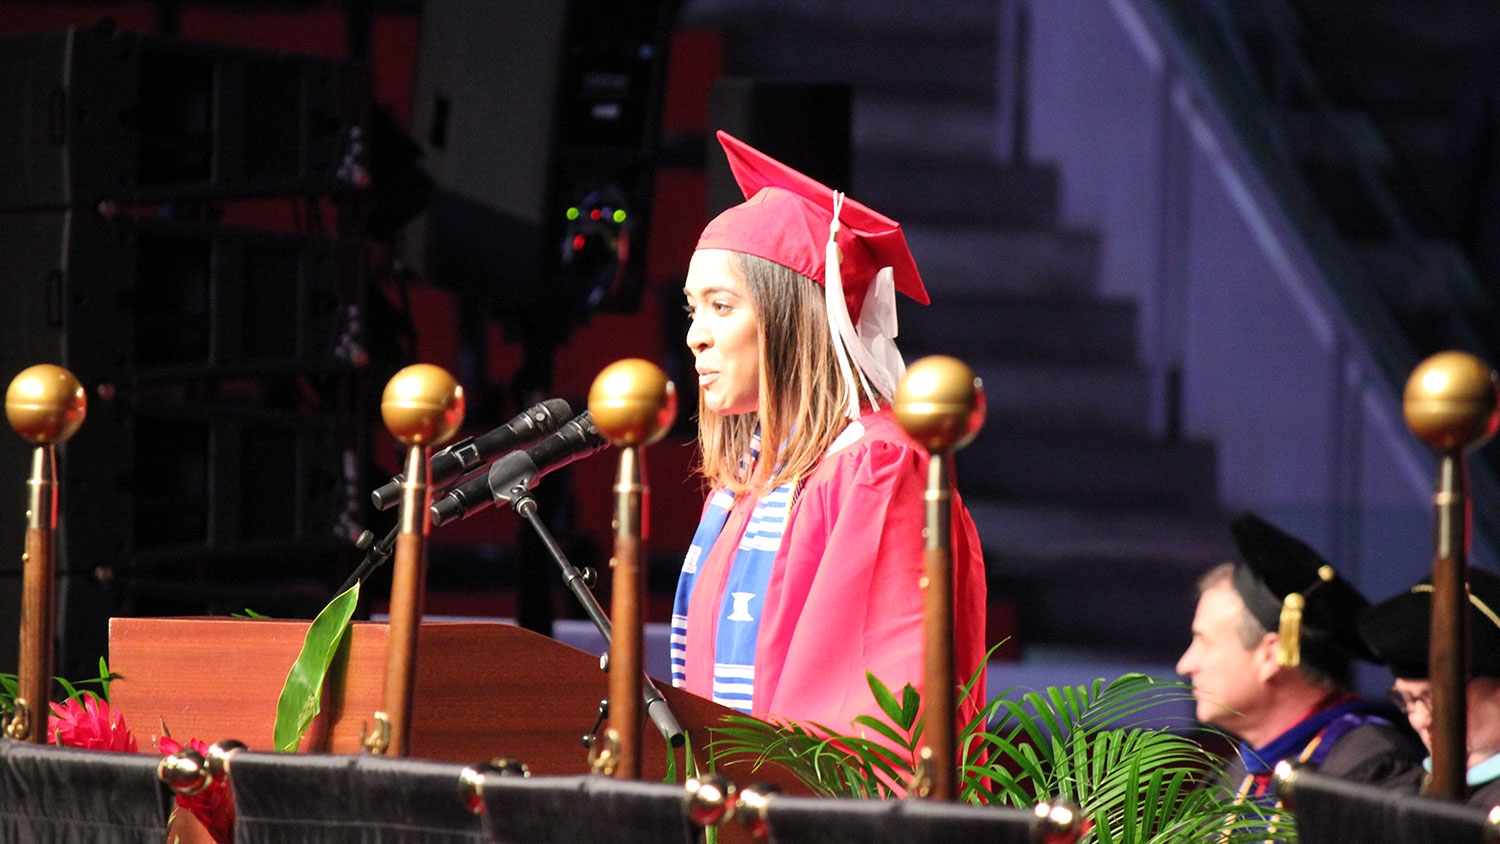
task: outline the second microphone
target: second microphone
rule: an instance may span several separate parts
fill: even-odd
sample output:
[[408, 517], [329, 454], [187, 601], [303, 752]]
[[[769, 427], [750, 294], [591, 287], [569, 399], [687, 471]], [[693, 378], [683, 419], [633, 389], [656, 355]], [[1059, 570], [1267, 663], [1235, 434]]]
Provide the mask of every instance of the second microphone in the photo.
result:
[[540, 477], [577, 460], [595, 453], [609, 445], [595, 427], [590, 413], [586, 411], [572, 419], [555, 432], [528, 449], [508, 454], [493, 463], [487, 472], [479, 473], [455, 487], [443, 497], [433, 502], [430, 509], [431, 523], [434, 527], [462, 519], [487, 507], [499, 500], [510, 501], [514, 494], [532, 488]]

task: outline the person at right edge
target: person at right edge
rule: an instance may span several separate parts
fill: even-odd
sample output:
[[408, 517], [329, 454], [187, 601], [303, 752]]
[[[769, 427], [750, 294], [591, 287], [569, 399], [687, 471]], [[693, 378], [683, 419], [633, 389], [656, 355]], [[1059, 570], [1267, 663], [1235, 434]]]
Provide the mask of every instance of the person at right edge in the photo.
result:
[[[1466, 803], [1487, 808], [1500, 805], [1500, 613], [1500, 577], [1484, 569], [1468, 568], [1470, 648], [1470, 677], [1466, 686], [1466, 782], [1470, 790]], [[1404, 712], [1430, 752], [1431, 748], [1432, 704], [1429, 659], [1432, 586], [1428, 578], [1404, 592], [1370, 607], [1359, 616], [1359, 630], [1375, 655], [1390, 668], [1395, 678], [1391, 698]], [[1431, 763], [1430, 757], [1412, 774], [1397, 784], [1415, 792], [1423, 783]]]
[[1352, 659], [1374, 660], [1357, 631], [1357, 615], [1369, 603], [1311, 547], [1254, 514], [1246, 513], [1232, 523], [1232, 533], [1242, 560], [1217, 566], [1201, 578], [1191, 643], [1176, 668], [1193, 685], [1197, 719], [1239, 738], [1238, 753], [1229, 760], [1220, 786], [1231, 793], [1270, 806], [1276, 801], [1270, 779], [1276, 763], [1286, 760], [1344, 780], [1382, 785], [1409, 775], [1421, 763], [1422, 747], [1389, 703], [1364, 699], [1351, 692], [1350, 667]]

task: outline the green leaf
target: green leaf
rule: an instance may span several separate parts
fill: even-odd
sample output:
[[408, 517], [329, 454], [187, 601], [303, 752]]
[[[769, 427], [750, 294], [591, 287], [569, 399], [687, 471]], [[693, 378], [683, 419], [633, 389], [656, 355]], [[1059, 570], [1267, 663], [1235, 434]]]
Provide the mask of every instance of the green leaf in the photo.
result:
[[61, 677], [53, 677], [54, 681], [62, 686], [65, 696], [65, 700], [72, 700], [80, 698], [80, 692], [76, 685]]
[[[677, 756], [674, 748], [668, 742], [667, 749], [667, 760], [666, 769], [663, 778], [663, 783], [674, 783], [685, 780], [685, 778], [679, 778], [677, 772]], [[688, 743], [689, 755], [691, 745]]]
[[358, 601], [360, 583], [356, 583], [346, 591], [333, 599], [311, 623], [305, 635], [302, 650], [290, 669], [278, 702], [273, 732], [274, 749], [278, 752], [295, 752], [312, 720], [320, 712], [322, 689], [330, 666], [343, 640]]
[[920, 695], [911, 684], [906, 684], [902, 691], [901, 710], [897, 722], [903, 730], [910, 730], [916, 720], [920, 707], [921, 700]]
[[884, 736], [901, 748], [909, 750], [914, 749], [915, 745], [907, 736], [903, 735], [891, 726], [873, 717], [864, 715], [855, 717], [853, 723], [865, 726]]
[[[1191, 690], [1179, 682], [1132, 674], [1111, 680], [1099, 679], [1085, 685], [1010, 692], [989, 701], [978, 715], [960, 728], [959, 799], [972, 803], [1030, 808], [1039, 800], [1072, 800], [1094, 824], [1083, 840], [1089, 844], [1179, 844], [1204, 840], [1224, 844], [1249, 844], [1265, 839], [1274, 821], [1258, 806], [1232, 799], [1213, 789], [1198, 786], [1224, 762], [1192, 738], [1157, 727], [1122, 726], [1144, 711], [1190, 698]], [[906, 721], [915, 693], [903, 688], [900, 702], [876, 676], [866, 675], [881, 714], [863, 714], [850, 723], [855, 735], [844, 735], [817, 724], [770, 724], [748, 717], [716, 731], [709, 758], [734, 758], [781, 764], [817, 795], [887, 798], [898, 797], [915, 763], [902, 754], [917, 747], [925, 718]], [[1283, 809], [1273, 829], [1279, 840], [1290, 841], [1295, 833], [1292, 819]]]
[[887, 717], [894, 721], [899, 721], [902, 708], [888, 687], [871, 672], [866, 671], [867, 682], [878, 705]]
[[98, 682], [101, 688], [101, 697], [104, 701], [108, 702], [110, 694], [110, 685], [112, 680], [118, 679], [120, 675], [114, 673], [109, 670], [106, 658], [101, 656], [99, 660], [99, 673]]

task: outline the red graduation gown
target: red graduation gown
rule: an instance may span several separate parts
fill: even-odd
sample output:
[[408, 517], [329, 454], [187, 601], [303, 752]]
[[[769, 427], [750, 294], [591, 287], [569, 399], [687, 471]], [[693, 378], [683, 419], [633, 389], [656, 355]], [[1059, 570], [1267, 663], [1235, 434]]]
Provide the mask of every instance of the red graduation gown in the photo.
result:
[[[923, 650], [924, 500], [928, 455], [902, 430], [888, 409], [863, 416], [863, 433], [852, 443], [829, 454], [810, 475], [792, 503], [785, 532], [773, 565], [758, 627], [752, 711], [758, 716], [827, 726], [845, 732], [856, 715], [880, 713], [864, 675], [867, 669], [898, 694], [904, 683], [923, 690]], [[687, 689], [711, 698], [715, 629], [724, 581], [753, 499], [748, 495], [736, 502], [714, 547], [705, 555], [689, 606], [685, 672]], [[956, 495], [952, 507], [956, 684], [965, 683], [982, 667], [985, 651], [986, 582], [981, 547], [972, 519]], [[958, 725], [966, 724], [984, 703], [983, 676], [958, 712]]]

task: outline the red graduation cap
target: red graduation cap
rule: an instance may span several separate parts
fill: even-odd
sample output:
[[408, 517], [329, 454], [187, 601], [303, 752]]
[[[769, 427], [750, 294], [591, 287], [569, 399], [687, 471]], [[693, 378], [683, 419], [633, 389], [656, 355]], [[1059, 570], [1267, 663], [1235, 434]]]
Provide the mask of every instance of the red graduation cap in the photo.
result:
[[[726, 210], [709, 223], [700, 237], [697, 249], [726, 249], [764, 258], [826, 284], [826, 249], [835, 201], [834, 190], [770, 157], [720, 130], [717, 135], [746, 201]], [[857, 325], [864, 298], [878, 270], [893, 267], [895, 289], [924, 305], [930, 302], [899, 223], [847, 197], [842, 204], [837, 241], [842, 256], [839, 268], [850, 317]]]

